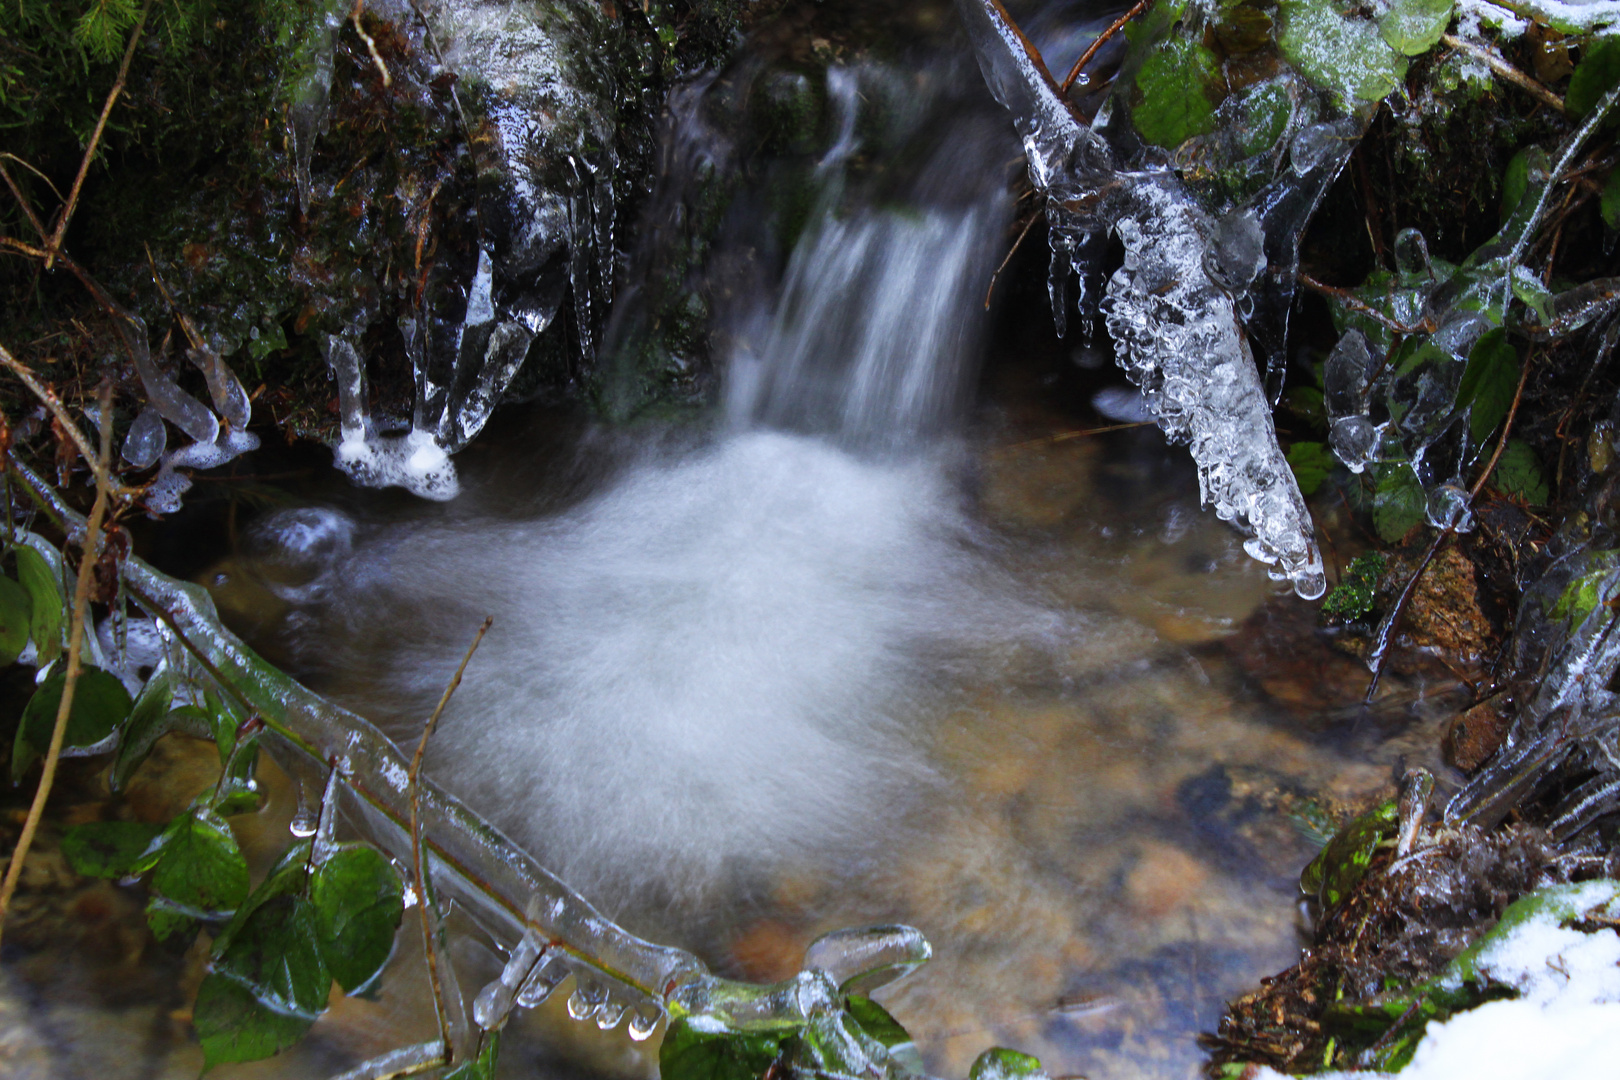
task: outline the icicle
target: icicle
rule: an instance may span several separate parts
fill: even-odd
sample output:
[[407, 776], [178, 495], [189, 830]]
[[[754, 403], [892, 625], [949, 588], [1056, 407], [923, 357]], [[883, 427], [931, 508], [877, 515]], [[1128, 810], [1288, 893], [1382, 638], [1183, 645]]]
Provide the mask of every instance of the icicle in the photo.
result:
[[533, 966], [532, 970], [517, 992], [516, 1003], [523, 1008], [535, 1008], [544, 1003], [550, 996], [567, 978], [570, 973], [568, 967], [561, 957], [548, 952]]
[[475, 998], [472, 1013], [474, 1022], [487, 1031], [500, 1027], [518, 1001], [519, 990], [525, 983], [547, 946], [531, 925], [520, 940], [498, 978], [484, 987]]
[[145, 469], [156, 463], [166, 448], [167, 430], [162, 417], [156, 408], [149, 404], [142, 408], [128, 430], [121, 452], [123, 459], [136, 469]]

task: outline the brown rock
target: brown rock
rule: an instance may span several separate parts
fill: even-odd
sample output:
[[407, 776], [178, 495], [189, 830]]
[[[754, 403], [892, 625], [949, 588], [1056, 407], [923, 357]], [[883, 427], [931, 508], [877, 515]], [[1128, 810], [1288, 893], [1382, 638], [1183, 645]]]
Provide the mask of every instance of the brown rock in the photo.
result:
[[1448, 725], [1443, 737], [1442, 748], [1447, 763], [1465, 771], [1472, 771], [1484, 763], [1499, 747], [1511, 726], [1511, 718], [1505, 715], [1500, 698], [1492, 698], [1481, 702], [1455, 717]]

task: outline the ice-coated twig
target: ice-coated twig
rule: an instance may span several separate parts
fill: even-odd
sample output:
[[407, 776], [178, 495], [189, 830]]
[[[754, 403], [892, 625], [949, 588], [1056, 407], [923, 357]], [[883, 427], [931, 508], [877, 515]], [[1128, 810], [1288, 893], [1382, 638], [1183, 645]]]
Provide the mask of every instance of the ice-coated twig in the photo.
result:
[[1269, 403], [1233, 304], [1265, 269], [1264, 245], [1254, 216], [1212, 221], [1168, 169], [1124, 170], [1103, 138], [1072, 113], [1040, 57], [997, 0], [957, 0], [991, 93], [1011, 112], [1024, 145], [1032, 184], [1045, 195], [1052, 255], [1054, 314], [1063, 322], [1062, 280], [1072, 267], [1084, 273], [1082, 255], [1093, 237], [1111, 230], [1125, 246], [1125, 262], [1109, 281], [1103, 307], [1121, 368], [1142, 390], [1147, 407], [1170, 439], [1188, 443], [1198, 469], [1202, 499], [1222, 518], [1251, 534], [1244, 548], [1309, 600], [1323, 595], [1326, 581], [1310, 515], [1275, 435]]
[[[871, 985], [902, 974], [927, 959], [927, 942], [909, 927], [878, 927], [838, 934], [812, 944], [801, 973], [778, 984], [752, 984], [715, 977], [694, 954], [636, 938], [612, 922], [515, 844], [427, 778], [414, 786], [424, 866], [439, 898], [457, 907], [510, 954], [543, 943], [543, 951], [513, 997], [517, 1007], [535, 1007], [570, 974], [608, 993], [591, 1014], [598, 1023], [630, 1016], [626, 1034], [637, 1041], [651, 1036], [664, 1016], [706, 1018], [705, 1022], [743, 1030], [771, 1030], [837, 1018], [844, 1007], [844, 987]], [[266, 725], [260, 742], [293, 777], [323, 783], [351, 827], [402, 865], [412, 862], [410, 759], [373, 724], [315, 694], [264, 661], [223, 626], [205, 589], [166, 576], [132, 555], [120, 565], [126, 589], [209, 677]], [[70, 535], [84, 523], [55, 490], [10, 451], [11, 473], [39, 506]], [[862, 1075], [902, 1077], [915, 1075], [903, 1062], [888, 1057], [881, 1044], [862, 1045]], [[412, 1071], [426, 1055], [442, 1053], [442, 1044], [427, 1043], [381, 1060], [381, 1068]], [[460, 1010], [463, 1003], [448, 965], [442, 972], [447, 1007]], [[17, 540], [49, 546], [29, 533]]]

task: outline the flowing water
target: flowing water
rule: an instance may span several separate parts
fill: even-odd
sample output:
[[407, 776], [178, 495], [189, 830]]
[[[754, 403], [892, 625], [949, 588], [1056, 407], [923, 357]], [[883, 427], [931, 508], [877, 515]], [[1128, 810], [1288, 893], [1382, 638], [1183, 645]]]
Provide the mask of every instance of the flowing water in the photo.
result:
[[[1199, 510], [1191, 466], [1149, 430], [1096, 439], [1051, 437], [1082, 422], [1033, 348], [1046, 328], [1003, 323], [990, 341], [982, 296], [1009, 239], [1008, 167], [1019, 150], [988, 101], [935, 94], [937, 69], [909, 83], [930, 148], [903, 180], [862, 187], [848, 164], [862, 153], [852, 118], [815, 166], [821, 191], [793, 243], [728, 296], [721, 406], [709, 423], [608, 430], [539, 409], [512, 421], [484, 455], [468, 450], [462, 496], [432, 507], [384, 494], [317, 487], [251, 526], [235, 556], [207, 576], [224, 610], [271, 659], [405, 739], [413, 738], [483, 617], [496, 619], [430, 747], [429, 772], [634, 931], [695, 949], [719, 971], [762, 980], [788, 976], [815, 935], [837, 926], [900, 920], [920, 927], [937, 959], [884, 996], [938, 1074], [959, 1076], [986, 1045], [1009, 1044], [1039, 1055], [1052, 1075], [1188, 1077], [1224, 998], [1291, 962], [1299, 943], [1293, 877], [1312, 849], [1286, 813], [1312, 796], [1351, 801], [1386, 782], [1407, 744], [1310, 720], [1256, 693], [1233, 636], [1276, 587], [1242, 551], [1241, 538]], [[432, 1027], [416, 951], [403, 944], [379, 1000], [339, 1002], [295, 1055], [217, 1075], [315, 1075], [422, 1036]], [[568, 1024], [556, 1005], [520, 1022], [507, 1048], [509, 1074], [645, 1075], [653, 1061], [620, 1037]], [[196, 1068], [195, 1053], [155, 1016], [131, 1053], [76, 1050], [60, 1075], [178, 1075]], [[849, 104], [887, 72], [833, 69], [826, 95]], [[501, 962], [471, 934], [457, 944], [467, 986]], [[57, 1042], [90, 1022], [15, 1003]], [[274, 847], [292, 802], [280, 789], [258, 844]], [[759, 250], [734, 234], [719, 263]], [[959, 123], [929, 127], [929, 110], [957, 110]], [[1045, 310], [1012, 298], [1013, 322]]]

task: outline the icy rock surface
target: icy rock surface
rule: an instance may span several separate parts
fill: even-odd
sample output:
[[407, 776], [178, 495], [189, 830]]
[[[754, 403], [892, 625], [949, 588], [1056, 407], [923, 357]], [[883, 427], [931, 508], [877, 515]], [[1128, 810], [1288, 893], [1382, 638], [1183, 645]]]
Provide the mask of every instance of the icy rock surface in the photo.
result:
[[[1085, 274], [1096, 235], [1112, 230], [1125, 247], [1125, 261], [1109, 280], [1102, 306], [1121, 368], [1141, 388], [1145, 405], [1171, 440], [1188, 443], [1198, 468], [1202, 498], [1222, 518], [1252, 534], [1245, 550], [1270, 566], [1273, 578], [1290, 580], [1299, 596], [1312, 600], [1325, 592], [1325, 578], [1309, 512], [1275, 436], [1270, 406], [1233, 304], [1265, 266], [1259, 221], [1242, 213], [1217, 223], [1202, 210], [1168, 170], [1124, 171], [1103, 138], [1079, 121], [1064, 102], [1042, 61], [994, 0], [958, 0], [991, 92], [1010, 110], [1024, 143], [1031, 180], [1045, 195], [1053, 258], [1053, 301], [1060, 332], [1064, 324], [1063, 282], [1071, 268]], [[1322, 152], [1295, 156], [1295, 168], [1315, 169], [1330, 157], [1334, 144], [1324, 139]]]
[[[618, 103], [624, 92], [615, 66], [617, 26], [587, 0], [378, 0], [368, 6], [408, 35], [424, 69], [394, 71], [393, 78], [427, 81], [453, 75], [458, 114], [475, 102], [495, 137], [471, 142], [480, 174], [477, 214], [480, 247], [471, 277], [448, 290], [424, 288], [413, 312], [401, 317], [400, 327], [416, 384], [410, 431], [403, 435], [378, 435], [365, 417], [356, 425], [350, 408], [335, 453], [338, 467], [363, 486], [400, 486], [430, 500], [453, 498], [459, 488], [449, 458], [478, 434], [520, 370], [534, 341], [571, 301], [580, 367], [590, 368], [614, 277]], [[315, 57], [297, 91], [289, 120], [301, 196], [306, 202], [323, 194], [310, 189], [308, 165], [311, 142], [324, 128], [336, 35], [323, 22], [311, 43]], [[328, 360], [342, 383], [355, 381], [349, 352], [360, 362], [362, 412], [364, 363], [355, 347], [372, 315], [364, 314], [342, 334], [345, 346], [327, 348]]]

